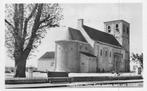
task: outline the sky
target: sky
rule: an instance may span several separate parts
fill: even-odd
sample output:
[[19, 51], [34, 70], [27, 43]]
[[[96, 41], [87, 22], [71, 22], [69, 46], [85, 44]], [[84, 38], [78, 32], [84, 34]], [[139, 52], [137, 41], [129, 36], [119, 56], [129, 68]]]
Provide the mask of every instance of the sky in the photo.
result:
[[[60, 4], [63, 9], [63, 15], [64, 19], [60, 22], [60, 26], [63, 28], [54, 29], [50, 29], [46, 36], [42, 41], [42, 43], [38, 48], [35, 54], [37, 55], [31, 58], [33, 59], [27, 61], [27, 65], [30, 66], [37, 66], [37, 59], [46, 52], [48, 51], [52, 51], [55, 49], [55, 45], [54, 43], [55, 39], [59, 39], [62, 37], [63, 37], [60, 32], [63, 32], [59, 30], [63, 30], [66, 29], [65, 26], [68, 27], [74, 27], [74, 29], [77, 25], [77, 19], [84, 19], [84, 24], [102, 31], [104, 31], [104, 22], [113, 20], [117, 20], [122, 19], [130, 23], [130, 52], [140, 53], [143, 51], [142, 38], [142, 4], [140, 3], [95, 3], [97, 4], [92, 3], [88, 4], [89, 3], [81, 4], [83, 3], [73, 4], [75, 3], [70, 4], [66, 3], [67, 4]], [[11, 60], [7, 60], [6, 63], [6, 65], [11, 66], [9, 65], [13, 66], [14, 64], [15, 63]], [[58, 32], [58, 33], [56, 32], [57, 30]]]
[[73, 26], [73, 22], [74, 23], [76, 27], [76, 23], [77, 19], [82, 18], [84, 19], [84, 24], [88, 25], [94, 28], [104, 31], [104, 24], [103, 22], [114, 20], [117, 20], [122, 19], [130, 23], [130, 43], [130, 51], [133, 52], [138, 53], [142, 52], [142, 8], [141, 4], [136, 3], [132, 4], [123, 3], [125, 4], [117, 3], [114, 4], [64, 4], [63, 6], [65, 9], [64, 16], [66, 17], [64, 21], [64, 24], [69, 26]]

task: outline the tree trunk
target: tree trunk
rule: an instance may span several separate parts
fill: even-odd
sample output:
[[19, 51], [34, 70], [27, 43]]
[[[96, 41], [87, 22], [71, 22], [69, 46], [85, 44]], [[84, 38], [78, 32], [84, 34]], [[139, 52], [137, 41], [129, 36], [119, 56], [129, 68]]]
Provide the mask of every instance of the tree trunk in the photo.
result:
[[21, 57], [20, 58], [15, 60], [15, 64], [16, 70], [15, 77], [26, 77], [25, 70], [26, 72], [26, 59], [28, 58]]

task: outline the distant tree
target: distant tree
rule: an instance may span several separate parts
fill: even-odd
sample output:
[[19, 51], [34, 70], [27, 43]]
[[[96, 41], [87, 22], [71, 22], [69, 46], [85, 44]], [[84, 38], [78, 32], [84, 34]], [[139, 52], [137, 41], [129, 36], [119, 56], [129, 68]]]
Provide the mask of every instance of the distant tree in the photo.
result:
[[132, 52], [132, 57], [131, 55], [132, 60], [136, 62], [137, 61], [139, 61], [142, 68], [143, 68], [143, 53], [140, 54], [136, 53], [137, 54], [133, 53]]
[[54, 3], [50, 4], [39, 4], [35, 3], [37, 4], [6, 4], [5, 7], [5, 23], [6, 27], [5, 32], [6, 32], [5, 37], [5, 44], [8, 50], [8, 52], [9, 56], [15, 60], [15, 64], [16, 70], [15, 77], [26, 77], [25, 73], [26, 63], [27, 60], [35, 48], [37, 48], [40, 43], [41, 43], [41, 39], [44, 38], [46, 33], [49, 28], [59, 26], [59, 22], [62, 18], [61, 10], [62, 12], [62, 10], [59, 4]]

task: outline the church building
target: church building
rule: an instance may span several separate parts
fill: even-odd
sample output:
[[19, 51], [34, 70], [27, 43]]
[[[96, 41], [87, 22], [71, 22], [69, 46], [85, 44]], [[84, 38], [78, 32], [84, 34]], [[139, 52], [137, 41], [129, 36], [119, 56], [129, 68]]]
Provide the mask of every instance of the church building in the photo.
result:
[[129, 38], [130, 37], [129, 30], [130, 24], [127, 22], [123, 20], [116, 20], [112, 21], [104, 22], [104, 28], [105, 32], [93, 28], [86, 25], [84, 25], [84, 20], [82, 19], [78, 19], [78, 25], [76, 29], [74, 28], [68, 27], [66, 35], [68, 39], [61, 40], [63, 39], [55, 41], [54, 66], [54, 70], [51, 71], [62, 72], [81, 73], [91, 73], [110, 72], [129, 72], [130, 67], [129, 66], [129, 43], [130, 45]]

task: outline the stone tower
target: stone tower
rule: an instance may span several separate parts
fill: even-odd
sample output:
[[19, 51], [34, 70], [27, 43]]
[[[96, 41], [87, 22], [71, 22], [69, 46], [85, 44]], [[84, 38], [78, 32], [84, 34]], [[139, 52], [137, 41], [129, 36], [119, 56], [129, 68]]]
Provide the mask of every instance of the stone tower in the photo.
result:
[[125, 56], [124, 54], [125, 58], [125, 65], [126, 71], [129, 71], [129, 67], [130, 69], [129, 64], [129, 58], [130, 50], [129, 52], [130, 48], [129, 45], [130, 47], [130, 39], [129, 41], [130, 37], [129, 39], [130, 35], [130, 24], [127, 22], [123, 20], [116, 20], [112, 21], [104, 22], [104, 27], [105, 25], [104, 29], [105, 27], [105, 32], [106, 32], [113, 35], [118, 41], [121, 45], [122, 47], [125, 51]]

